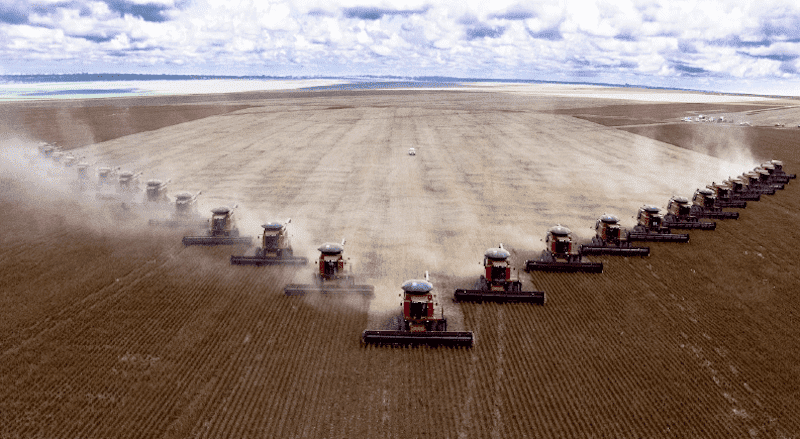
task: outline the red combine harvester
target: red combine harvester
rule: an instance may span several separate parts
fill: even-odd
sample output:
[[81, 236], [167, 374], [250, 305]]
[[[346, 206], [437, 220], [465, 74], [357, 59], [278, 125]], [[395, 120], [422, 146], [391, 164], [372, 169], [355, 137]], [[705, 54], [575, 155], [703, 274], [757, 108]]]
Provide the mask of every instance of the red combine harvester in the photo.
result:
[[318, 248], [320, 255], [318, 262], [319, 269], [314, 275], [314, 284], [290, 284], [285, 286], [284, 291], [287, 296], [303, 295], [308, 293], [317, 292], [324, 294], [340, 294], [355, 293], [370, 296], [374, 295], [374, 287], [370, 285], [355, 285], [355, 279], [349, 271], [349, 265], [343, 256], [345, 240], [340, 244], [334, 243], [325, 243]]
[[717, 204], [717, 200], [712, 190], [704, 188], [696, 190], [692, 199], [691, 214], [698, 218], [725, 219], [738, 219], [740, 213], [736, 212], [724, 211]]
[[522, 287], [515, 269], [511, 266], [508, 260], [510, 253], [504, 249], [502, 243], [499, 247], [486, 250], [483, 263], [485, 270], [485, 275], [481, 275], [473, 290], [461, 289], [455, 289], [454, 298], [458, 301], [474, 301], [481, 302], [485, 301], [498, 302], [524, 302], [544, 305], [546, 301], [546, 293], [539, 291], [522, 291]]
[[774, 169], [774, 174], [778, 176], [782, 176], [787, 178], [790, 179], [794, 179], [796, 178], [796, 174], [788, 174], [783, 171], [783, 162], [779, 160], [770, 160], [770, 162], [769, 163], [773, 165]]
[[578, 246], [574, 244], [571, 232], [567, 227], [557, 225], [548, 230], [546, 241], [546, 249], [543, 250], [539, 260], [527, 260], [525, 263], [526, 271], [576, 272], [581, 272], [602, 273], [603, 269], [603, 262], [587, 262], [583, 261]]
[[402, 299], [403, 315], [398, 328], [391, 330], [367, 330], [362, 333], [362, 342], [366, 344], [393, 345], [420, 345], [441, 346], [472, 347], [474, 340], [473, 333], [468, 331], [447, 331], [447, 322], [440, 307], [437, 317], [437, 309], [439, 305], [433, 292], [433, 286], [429, 281], [428, 273], [426, 272], [425, 280], [408, 280], [402, 284]]
[[592, 244], [581, 245], [580, 253], [584, 255], [608, 255], [631, 256], [648, 256], [650, 252], [649, 247], [635, 247], [630, 244], [622, 230], [619, 224], [619, 220], [616, 216], [605, 214], [596, 221], [595, 229], [596, 235], [592, 239]]
[[235, 206], [231, 208], [224, 206], [212, 209], [212, 217], [209, 223], [209, 228], [205, 236], [185, 236], [182, 241], [185, 246], [196, 245], [252, 245], [252, 236], [239, 236], [239, 230], [236, 224], [234, 213]]
[[688, 229], [711, 230], [715, 230], [716, 226], [716, 222], [701, 222], [698, 217], [692, 215], [692, 208], [687, 198], [674, 196], [669, 201], [667, 207], [667, 212], [663, 218], [663, 225], [669, 228]]
[[685, 243], [689, 241], [689, 234], [672, 234], [669, 228], [663, 225], [663, 218], [660, 213], [660, 208], [649, 205], [645, 205], [640, 208], [637, 215], [637, 222], [632, 231], [627, 232], [627, 241], [675, 242], [680, 242]]
[[292, 221], [289, 218], [285, 223], [275, 222], [269, 222], [262, 225], [264, 230], [261, 236], [261, 247], [257, 247], [253, 256], [240, 256], [232, 255], [230, 259], [232, 265], [255, 265], [259, 266], [266, 265], [291, 264], [308, 264], [308, 259], [304, 257], [297, 257], [293, 256], [293, 252], [288, 231], [288, 224]]

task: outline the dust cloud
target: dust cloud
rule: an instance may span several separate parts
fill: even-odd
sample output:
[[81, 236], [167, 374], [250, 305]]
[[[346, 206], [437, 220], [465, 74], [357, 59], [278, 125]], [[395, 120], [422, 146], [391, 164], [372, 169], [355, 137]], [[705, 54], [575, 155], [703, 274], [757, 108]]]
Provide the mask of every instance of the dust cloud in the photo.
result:
[[[482, 272], [481, 263], [485, 249], [504, 243], [518, 266], [541, 252], [546, 231], [557, 223], [569, 227], [578, 241], [590, 240], [595, 220], [604, 213], [618, 215], [624, 227], [632, 227], [637, 209], [645, 203], [664, 207], [672, 195], [691, 196], [694, 190], [757, 166], [745, 138], [697, 139], [697, 143], [725, 143], [722, 159], [579, 119], [535, 111], [497, 112], [481, 107], [456, 109], [443, 107], [435, 94], [430, 103], [419, 97], [394, 96], [390, 103], [377, 97], [365, 98], [364, 107], [342, 106], [306, 111], [285, 111], [283, 103], [264, 102], [261, 111], [234, 112], [122, 137], [74, 151], [98, 162], [144, 172], [144, 178], [171, 179], [169, 193], [204, 191], [198, 200], [200, 214], [206, 216], [213, 207], [236, 204], [240, 234], [257, 238], [264, 221], [292, 219], [290, 230], [295, 255], [309, 257], [310, 265], [300, 268], [261, 268], [287, 271], [287, 282], [310, 283], [319, 244], [346, 239], [345, 254], [357, 283], [374, 285], [375, 296], [368, 305], [375, 325], [388, 314], [399, 312], [400, 285], [407, 279], [422, 278], [428, 270], [446, 316], [459, 331], [460, 309], [450, 301], [454, 288], [471, 287]], [[411, 146], [416, 148], [416, 156], [406, 154]], [[365, 105], [370, 98], [382, 106]]]

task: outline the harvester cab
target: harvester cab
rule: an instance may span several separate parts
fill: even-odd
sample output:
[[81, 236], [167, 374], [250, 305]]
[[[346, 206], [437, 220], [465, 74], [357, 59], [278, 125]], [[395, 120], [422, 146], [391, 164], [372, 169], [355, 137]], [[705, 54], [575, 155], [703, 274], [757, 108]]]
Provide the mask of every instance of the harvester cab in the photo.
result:
[[401, 287], [403, 291], [401, 295], [402, 299], [404, 326], [404, 331], [417, 332], [442, 331], [446, 330], [447, 321], [444, 317], [442, 309], [439, 309], [440, 315], [436, 317], [436, 309], [439, 305], [436, 301], [436, 296], [433, 292], [433, 286], [428, 280], [427, 272], [425, 280], [409, 280], [403, 283]]
[[209, 228], [206, 236], [185, 236], [182, 241], [184, 245], [252, 245], [252, 237], [248, 236], [244, 237], [240, 237], [233, 210], [237, 207], [230, 208], [225, 206], [212, 209], [212, 217], [208, 224]]
[[484, 255], [483, 264], [485, 273], [479, 279], [472, 290], [460, 289], [455, 289], [454, 298], [458, 301], [467, 301], [520, 302], [527, 302], [545, 304], [545, 293], [537, 291], [523, 291], [516, 269], [512, 267], [509, 261], [510, 254], [501, 243], [499, 247], [487, 249]]
[[344, 279], [350, 276], [344, 272], [347, 265], [343, 255], [345, 239], [341, 244], [333, 243], [325, 243], [318, 248], [320, 252], [319, 263], [319, 270], [318, 275], [320, 280], [325, 281], [332, 281]]
[[231, 256], [231, 264], [238, 265], [261, 265], [284, 264], [305, 264], [309, 261], [304, 257], [294, 257], [289, 235], [288, 230], [288, 225], [292, 219], [288, 219], [284, 222], [268, 222], [262, 225], [263, 231], [261, 238], [261, 247], [257, 247], [254, 256]]
[[573, 260], [579, 257], [579, 253], [577, 249], [573, 249], [573, 240], [571, 231], [566, 227], [559, 225], [549, 228], [546, 238], [547, 251], [556, 259], [561, 259], [569, 261]]
[[210, 225], [209, 236], [238, 236], [239, 232], [234, 214], [234, 209], [223, 206], [212, 209], [212, 215]]
[[687, 198], [678, 196], [673, 196], [669, 201], [667, 207], [667, 212], [664, 216], [663, 221], [663, 225], [669, 228], [710, 230], [714, 230], [717, 224], [713, 222], [700, 222], [698, 217], [692, 214], [692, 206]]
[[580, 253], [586, 255], [609, 255], [632, 256], [649, 256], [649, 247], [634, 247], [627, 241], [627, 237], [623, 232], [619, 223], [619, 219], [615, 215], [604, 214], [595, 222], [595, 237], [592, 238], [591, 244], [581, 246]]
[[670, 233], [670, 229], [664, 225], [662, 216], [658, 207], [650, 205], [646, 205], [639, 208], [637, 215], [637, 223], [627, 236], [628, 241], [681, 242], [689, 242], [689, 234], [674, 234]]
[[399, 327], [394, 330], [364, 331], [361, 338], [364, 343], [403, 345], [438, 345], [472, 347], [474, 338], [472, 332], [457, 332], [447, 331], [447, 321], [437, 300], [437, 296], [426, 272], [424, 280], [420, 279], [407, 280], [401, 287], [403, 291], [400, 295], [403, 314]]
[[603, 263], [583, 262], [580, 252], [580, 248], [574, 244], [573, 238], [570, 229], [560, 225], [556, 225], [548, 230], [546, 238], [546, 249], [543, 250], [539, 260], [535, 261], [531, 260], [526, 261], [526, 270], [570, 272], [581, 271], [585, 272], [600, 273], [603, 271]]
[[484, 254], [484, 262], [485, 274], [484, 278], [487, 283], [487, 289], [490, 291], [506, 291], [519, 280], [515, 269], [510, 264], [508, 260], [510, 253], [503, 248], [502, 242], [497, 248], [489, 248]]
[[146, 182], [146, 190], [145, 188], [147, 202], [152, 203], [169, 203], [169, 199], [167, 195], [167, 186], [170, 180], [164, 181], [157, 179], [151, 179]]
[[284, 289], [285, 295], [303, 295], [309, 292], [319, 292], [327, 294], [356, 293], [371, 297], [374, 293], [374, 287], [370, 285], [356, 285], [347, 260], [343, 256], [345, 240], [340, 243], [327, 242], [321, 245], [318, 249], [320, 253], [317, 270], [314, 274], [314, 285], [300, 284], [289, 284]]

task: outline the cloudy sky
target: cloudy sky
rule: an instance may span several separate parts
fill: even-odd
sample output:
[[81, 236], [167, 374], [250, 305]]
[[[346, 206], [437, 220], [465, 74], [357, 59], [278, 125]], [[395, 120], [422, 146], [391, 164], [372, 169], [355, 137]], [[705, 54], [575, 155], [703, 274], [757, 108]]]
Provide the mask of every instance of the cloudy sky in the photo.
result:
[[528, 1], [484, 0], [435, 1], [327, 0], [0, 0], [0, 74], [89, 73], [118, 73], [333, 76], [366, 75], [430, 76], [622, 83], [711, 90], [800, 95], [800, 3], [796, 0], [735, 1], [569, 0]]

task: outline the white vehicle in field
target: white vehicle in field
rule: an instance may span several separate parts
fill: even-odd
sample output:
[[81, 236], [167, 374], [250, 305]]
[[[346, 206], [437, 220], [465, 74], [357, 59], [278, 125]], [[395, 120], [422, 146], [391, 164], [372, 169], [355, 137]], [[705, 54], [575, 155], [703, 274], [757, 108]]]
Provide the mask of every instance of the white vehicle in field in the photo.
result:
[[413, 156], [417, 155], [416, 154], [416, 152], [415, 148], [411, 147], [408, 151], [408, 155]]

